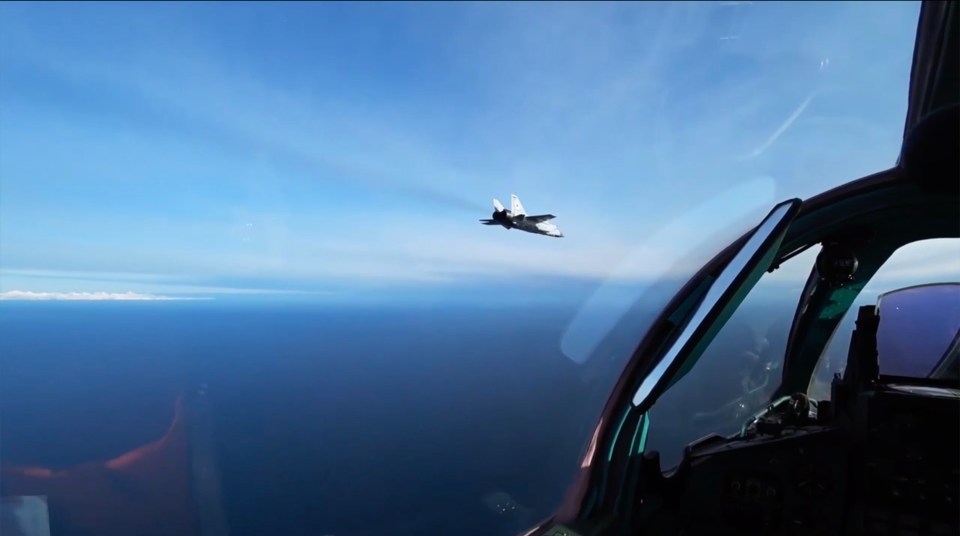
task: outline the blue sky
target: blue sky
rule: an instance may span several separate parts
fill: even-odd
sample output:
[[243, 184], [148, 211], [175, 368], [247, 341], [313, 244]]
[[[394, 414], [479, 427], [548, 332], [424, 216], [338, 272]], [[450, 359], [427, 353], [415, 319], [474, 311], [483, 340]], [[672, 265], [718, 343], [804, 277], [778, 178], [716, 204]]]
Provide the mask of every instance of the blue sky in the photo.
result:
[[[509, 288], [548, 289], [560, 282], [661, 275], [694, 246], [721, 247], [716, 239], [759, 219], [779, 199], [808, 195], [893, 165], [899, 148], [919, 3], [650, 3], [622, 4], [528, 3], [322, 4], [270, 3], [0, 4], [0, 291], [187, 294], [194, 296], [295, 291], [324, 295], [361, 289], [448, 293]], [[529, 212], [552, 212], [566, 237], [560, 240], [478, 225], [492, 211], [490, 197], [505, 199], [517, 192]], [[747, 193], [706, 211], [693, 208], [732, 191]]]

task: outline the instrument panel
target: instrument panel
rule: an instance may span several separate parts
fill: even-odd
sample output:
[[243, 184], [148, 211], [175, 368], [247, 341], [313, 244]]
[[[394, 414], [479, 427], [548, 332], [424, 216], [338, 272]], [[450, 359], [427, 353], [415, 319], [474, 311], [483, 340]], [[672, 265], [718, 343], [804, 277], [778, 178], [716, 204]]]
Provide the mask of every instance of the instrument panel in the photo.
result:
[[724, 533], [753, 534], [789, 533], [794, 534], [828, 534], [843, 523], [846, 488], [846, 459], [835, 455], [848, 450], [845, 437], [839, 430], [823, 427], [809, 427], [802, 429], [786, 429], [780, 436], [745, 438], [707, 447], [691, 452], [684, 496], [678, 510], [690, 513], [685, 532], [699, 533], [711, 531]]
[[881, 535], [960, 534], [960, 513], [958, 509], [958, 485], [960, 481], [960, 396], [938, 396], [877, 385], [839, 407], [824, 403], [817, 417], [779, 419], [775, 413], [741, 436], [729, 438], [713, 436], [690, 445], [680, 466], [641, 501], [657, 500], [663, 507], [636, 526], [656, 527], [662, 534], [766, 534], [821, 535], [838, 534]]

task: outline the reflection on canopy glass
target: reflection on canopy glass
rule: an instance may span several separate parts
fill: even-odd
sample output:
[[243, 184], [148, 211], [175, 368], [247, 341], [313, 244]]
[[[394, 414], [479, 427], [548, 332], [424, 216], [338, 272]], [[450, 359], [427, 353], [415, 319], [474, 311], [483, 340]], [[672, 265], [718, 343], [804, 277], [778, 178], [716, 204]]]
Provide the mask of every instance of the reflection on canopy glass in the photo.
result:
[[920, 378], [957, 378], [957, 345], [960, 332], [960, 283], [917, 285], [883, 294], [878, 301], [880, 320], [877, 336], [877, 348], [880, 373], [884, 375]]

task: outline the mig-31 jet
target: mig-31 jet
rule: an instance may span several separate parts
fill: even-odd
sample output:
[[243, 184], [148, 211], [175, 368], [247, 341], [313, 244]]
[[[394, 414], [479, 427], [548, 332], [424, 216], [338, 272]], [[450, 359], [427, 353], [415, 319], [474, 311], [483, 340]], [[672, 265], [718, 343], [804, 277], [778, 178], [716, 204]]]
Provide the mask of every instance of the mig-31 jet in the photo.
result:
[[481, 219], [480, 222], [485, 225], [500, 225], [507, 229], [518, 229], [527, 232], [555, 237], [564, 237], [563, 233], [550, 221], [556, 217], [552, 214], [534, 215], [527, 215], [517, 195], [511, 194], [511, 209], [507, 210], [497, 198], [493, 198], [493, 205], [495, 209], [490, 219]]

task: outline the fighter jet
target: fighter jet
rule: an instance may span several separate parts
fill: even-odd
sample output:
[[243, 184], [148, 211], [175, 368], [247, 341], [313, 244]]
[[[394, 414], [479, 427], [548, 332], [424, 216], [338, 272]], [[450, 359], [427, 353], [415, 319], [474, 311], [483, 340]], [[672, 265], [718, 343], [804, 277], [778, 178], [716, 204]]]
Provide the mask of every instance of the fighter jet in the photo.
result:
[[507, 211], [497, 198], [493, 199], [494, 212], [491, 219], [481, 219], [480, 222], [485, 225], [500, 225], [507, 229], [518, 229], [527, 232], [555, 237], [564, 237], [563, 233], [553, 224], [548, 221], [555, 218], [553, 214], [535, 215], [527, 215], [517, 195], [511, 194], [511, 210]]

